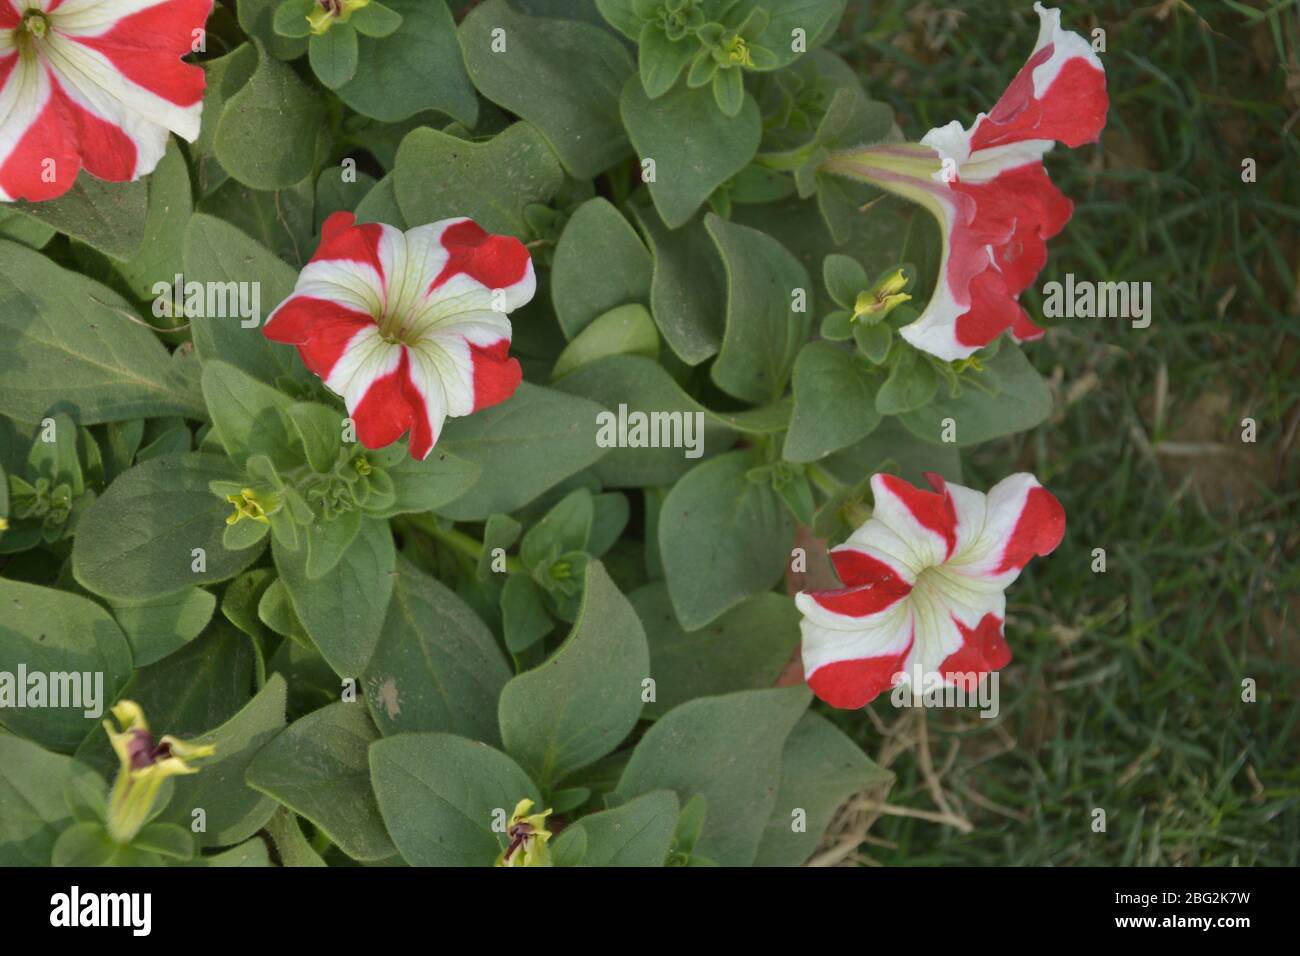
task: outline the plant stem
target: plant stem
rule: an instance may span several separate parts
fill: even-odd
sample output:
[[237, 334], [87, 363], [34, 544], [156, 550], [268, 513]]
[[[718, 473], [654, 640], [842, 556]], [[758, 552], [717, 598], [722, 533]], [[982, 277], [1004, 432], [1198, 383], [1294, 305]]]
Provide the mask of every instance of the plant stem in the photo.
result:
[[[412, 526], [453, 550], [470, 559], [476, 564], [483, 557], [484, 545], [477, 539], [454, 528], [444, 528], [429, 514], [408, 514], [403, 517]], [[506, 561], [507, 573], [520, 573], [526, 570], [518, 558], [507, 556]]]

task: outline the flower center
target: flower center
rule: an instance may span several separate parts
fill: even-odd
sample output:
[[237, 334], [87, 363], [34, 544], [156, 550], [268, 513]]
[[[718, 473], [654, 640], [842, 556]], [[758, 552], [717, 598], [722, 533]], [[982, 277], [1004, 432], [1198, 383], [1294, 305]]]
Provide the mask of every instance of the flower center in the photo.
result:
[[42, 10], [28, 10], [23, 17], [22, 23], [19, 28], [20, 32], [24, 32], [38, 39], [46, 35], [49, 29], [49, 20]]
[[161, 760], [172, 756], [170, 745], [165, 743], [156, 743], [154, 737], [147, 731], [138, 729], [133, 732], [132, 740], [127, 745], [131, 769], [135, 770], [144, 769]]

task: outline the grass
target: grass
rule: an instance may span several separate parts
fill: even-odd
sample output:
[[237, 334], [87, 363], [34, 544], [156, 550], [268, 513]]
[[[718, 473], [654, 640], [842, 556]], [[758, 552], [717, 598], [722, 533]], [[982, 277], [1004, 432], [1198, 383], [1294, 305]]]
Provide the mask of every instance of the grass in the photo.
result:
[[[1300, 860], [1300, 541], [1297, 427], [1300, 422], [1300, 139], [1300, 2], [1064, 5], [1065, 24], [1086, 36], [1103, 27], [1111, 113], [1100, 146], [1056, 150], [1047, 160], [1053, 179], [1078, 205], [1037, 285], [1064, 277], [1151, 282], [1156, 299], [1152, 327], [1140, 331], [1117, 319], [1060, 320], [1026, 354], [1054, 384], [1058, 413], [1042, 427], [967, 455], [967, 483], [985, 488], [1013, 469], [1032, 470], [1065, 503], [1070, 527], [1058, 552], [1033, 564], [1011, 591], [1007, 632], [1016, 658], [1002, 676], [1000, 717], [982, 721], [971, 711], [932, 711], [924, 718], [880, 704], [840, 721], [898, 774], [887, 812], [862, 800], [839, 820], [837, 859], [898, 865], [1296, 865]], [[907, 135], [990, 108], [1033, 44], [1037, 24], [1029, 4], [925, 3], [852, 1], [836, 47], [860, 69], [872, 94], [893, 104]], [[1241, 181], [1245, 158], [1256, 160], [1257, 182]], [[1256, 422], [1257, 442], [1241, 441], [1245, 417]], [[1106, 550], [1106, 573], [1091, 571], [1096, 547]], [[1033, 289], [1023, 299], [1032, 316], [1042, 315]], [[1256, 702], [1241, 699], [1247, 678], [1255, 683]], [[1093, 831], [1096, 809], [1105, 810], [1105, 832]]]

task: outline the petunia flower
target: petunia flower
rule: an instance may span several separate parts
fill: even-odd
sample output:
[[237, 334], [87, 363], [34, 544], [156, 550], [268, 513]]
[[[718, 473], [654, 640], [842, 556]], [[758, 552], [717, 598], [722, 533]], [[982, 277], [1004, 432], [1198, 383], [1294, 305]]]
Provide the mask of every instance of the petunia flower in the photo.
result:
[[446, 219], [404, 232], [386, 224], [356, 225], [352, 214], [339, 212], [325, 222], [321, 246], [299, 276], [294, 292], [269, 316], [263, 333], [271, 340], [295, 345], [307, 368], [344, 399], [362, 444], [371, 449], [386, 446], [410, 431], [409, 452], [417, 461], [429, 455], [447, 417], [463, 416], [511, 398], [522, 379], [519, 363], [508, 355], [512, 329], [507, 314], [531, 300], [537, 284], [529, 252], [516, 238], [489, 234], [468, 218]]
[[919, 143], [885, 144], [833, 153], [822, 169], [874, 185], [924, 206], [940, 221], [943, 242], [938, 281], [924, 313], [899, 331], [910, 344], [945, 360], [964, 359], [1008, 330], [1020, 342], [1042, 336], [1043, 330], [1032, 323], [1018, 301], [1019, 294], [1032, 283], [1046, 262], [1046, 241], [1059, 232], [1072, 216], [1073, 204], [1049, 180], [1041, 159], [1057, 140], [1072, 148], [1097, 139], [1105, 123], [1108, 101], [1103, 66], [1086, 39], [1061, 28], [1059, 11], [1034, 3], [1041, 25], [1035, 50], [989, 114], [981, 113], [967, 130], [957, 121], [929, 130]]
[[1065, 517], [1061, 504], [1030, 475], [1022, 472], [1002, 480], [987, 495], [927, 474], [934, 491], [919, 490], [900, 478], [882, 474], [873, 475], [874, 514], [830, 555], [843, 588], [797, 594], [796, 603], [801, 612], [802, 652], [805, 677], [815, 695], [835, 707], [859, 708], [898, 683], [909, 683], [916, 694], [929, 682], [971, 688], [981, 675], [1003, 668], [1012, 657], [1003, 633], [1005, 591], [1032, 557], [1052, 553], [1064, 535]]
[[107, 817], [107, 829], [114, 841], [120, 844], [130, 843], [151, 814], [159, 789], [168, 777], [197, 773], [199, 769], [190, 762], [215, 754], [214, 746], [188, 744], [172, 736], [153, 737], [142, 709], [135, 701], [122, 700], [111, 711], [121, 730], [115, 730], [112, 721], [104, 720], [103, 725], [120, 763], [120, 768], [110, 796]]
[[153, 171], [163, 156], [170, 130], [191, 142], [198, 138], [205, 74], [201, 67], [183, 62], [212, 9], [212, 0], [0, 0], [0, 200], [49, 200], [69, 191], [82, 167], [99, 179], [117, 182], [135, 180]]

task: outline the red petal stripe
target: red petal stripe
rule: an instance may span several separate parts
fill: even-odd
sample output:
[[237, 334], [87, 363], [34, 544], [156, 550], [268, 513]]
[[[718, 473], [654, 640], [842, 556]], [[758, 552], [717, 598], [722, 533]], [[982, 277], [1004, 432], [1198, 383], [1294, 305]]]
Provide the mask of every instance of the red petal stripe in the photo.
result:
[[[136, 144], [118, 127], [87, 111], [69, 97], [55, 77], [51, 76], [50, 99], [36, 120], [19, 140], [0, 168], [0, 185], [9, 196], [34, 201], [48, 200], [64, 194], [72, 187], [81, 168], [104, 180], [119, 182], [133, 179], [137, 163]], [[48, 182], [43, 179], [46, 159], [54, 161], [54, 181]]]
[[902, 653], [830, 663], [817, 668], [806, 682], [818, 698], [837, 708], [854, 709], [862, 707], [893, 686], [893, 676], [899, 673], [912, 645], [911, 639]]
[[1004, 667], [1011, 661], [1011, 653], [1002, 631], [1003, 620], [990, 612], [984, 616], [975, 629], [971, 629], [955, 618], [954, 622], [963, 636], [963, 646], [942, 661], [939, 670], [944, 678], [955, 685], [962, 685], [968, 690], [974, 690], [977, 684], [978, 676]]
[[508, 355], [510, 340], [502, 339], [490, 346], [484, 347], [470, 343], [469, 347], [473, 368], [474, 412], [502, 402], [513, 396], [523, 378], [519, 362]]
[[1041, 99], [1035, 98], [1032, 74], [1035, 68], [1049, 59], [1055, 47], [1049, 43], [1032, 56], [1017, 74], [989, 115], [982, 120], [973, 132], [970, 147], [971, 151], [1033, 139], [1047, 139], [1059, 141], [1072, 148], [1096, 140], [1105, 123], [1108, 101], [1104, 74], [1083, 58], [1075, 57], [1066, 61]]
[[106, 56], [114, 67], [133, 83], [174, 104], [188, 106], [202, 101], [205, 85], [205, 73], [201, 67], [184, 63], [179, 59], [192, 51], [193, 31], [203, 26], [212, 8], [212, 0], [166, 0], [157, 5], [122, 18], [106, 33], [93, 37], [68, 37]]
[[374, 222], [356, 226], [353, 213], [340, 211], [330, 215], [322, 226], [322, 240], [311, 261], [348, 261], [373, 266], [382, 284], [387, 281], [379, 250], [383, 232], [383, 226]]
[[430, 286], [431, 290], [439, 287], [455, 275], [463, 272], [489, 289], [505, 288], [522, 280], [526, 274], [530, 258], [526, 247], [515, 237], [489, 234], [473, 221], [465, 220], [449, 226], [442, 233], [441, 242], [449, 257], [443, 269]]
[[357, 332], [375, 323], [368, 314], [357, 312], [331, 300], [300, 296], [289, 299], [278, 308], [265, 325], [264, 333], [268, 339], [298, 346], [299, 353], [308, 369], [323, 379], [327, 378], [345, 350], [347, 344]]
[[1043, 487], [1034, 487], [1029, 490], [1023, 508], [1013, 531], [1004, 548], [1002, 560], [997, 573], [1023, 568], [1032, 557], [1048, 555], [1059, 545], [1065, 531], [1065, 512], [1058, 499]]

